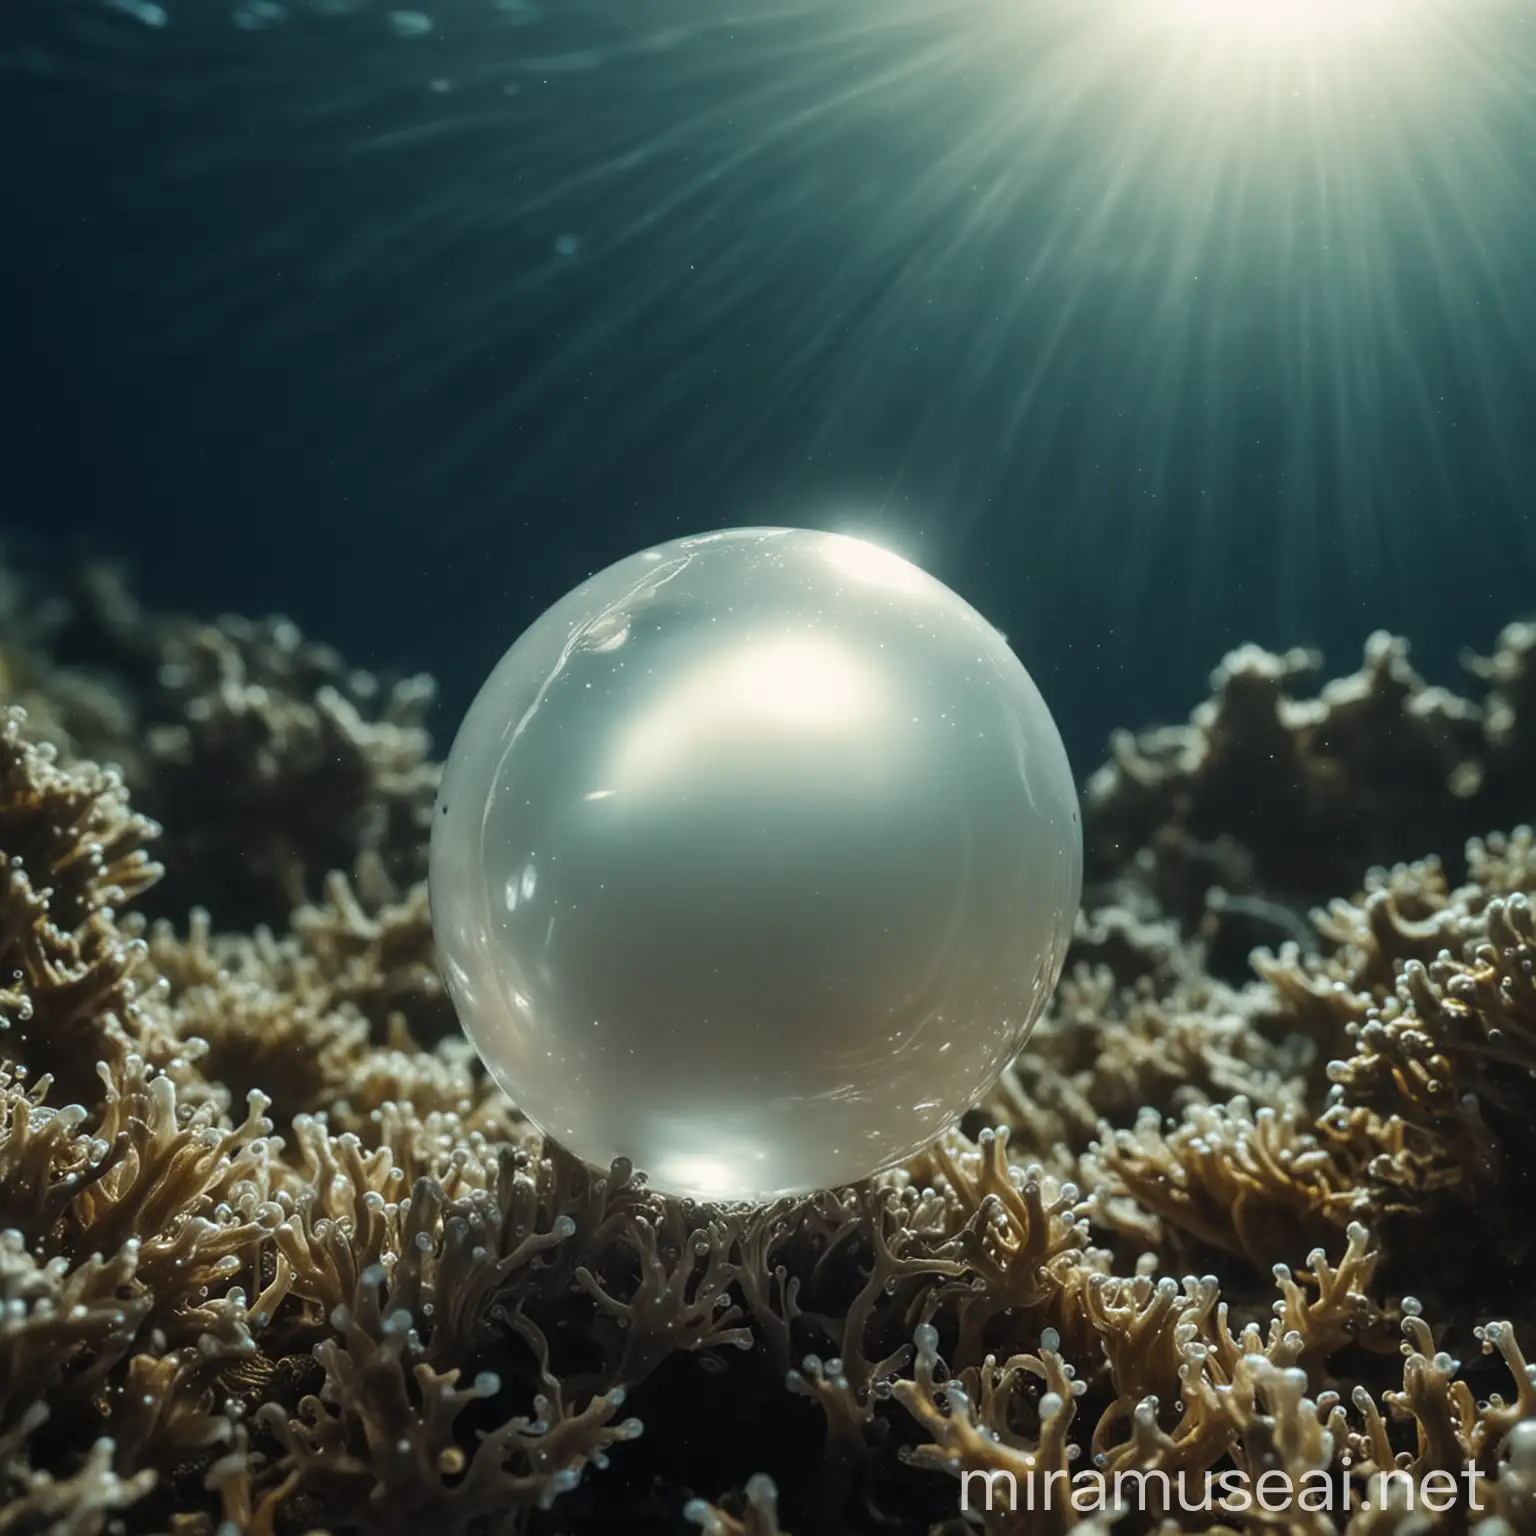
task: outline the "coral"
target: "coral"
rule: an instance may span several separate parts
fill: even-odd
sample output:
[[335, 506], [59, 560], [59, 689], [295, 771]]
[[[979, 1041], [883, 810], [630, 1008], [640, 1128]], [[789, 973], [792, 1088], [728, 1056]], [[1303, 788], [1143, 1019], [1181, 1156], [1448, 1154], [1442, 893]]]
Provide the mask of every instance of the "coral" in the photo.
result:
[[1529, 1184], [1536, 1148], [1531, 1117], [1531, 1089], [1536, 1080], [1536, 920], [1526, 894], [1493, 898], [1473, 912], [1463, 900], [1455, 926], [1460, 958], [1445, 948], [1428, 964], [1413, 955], [1401, 959], [1390, 987], [1380, 986], [1347, 1031], [1354, 1049], [1328, 1067], [1338, 1092], [1323, 1124], [1346, 1128], [1363, 1117], [1394, 1124], [1399, 1151], [1374, 1158], [1366, 1171], [1371, 1203], [1383, 1212], [1412, 1212], [1421, 1226], [1451, 1219], [1469, 1203], [1491, 1214], [1484, 1233], [1506, 1262], [1524, 1267], [1532, 1257]]
[[1169, 911], [1192, 923], [1202, 915], [1211, 886], [1284, 904], [1316, 902], [1353, 883], [1367, 866], [1462, 846], [1468, 837], [1530, 817], [1532, 810], [1528, 661], [1536, 636], [1530, 625], [1506, 628], [1491, 659], [1468, 658], [1469, 669], [1492, 686], [1481, 704], [1425, 682], [1409, 664], [1407, 642], [1380, 632], [1369, 638], [1360, 672], [1328, 682], [1314, 697], [1301, 692], [1321, 664], [1317, 654], [1298, 650], [1276, 657], [1249, 645], [1230, 654], [1212, 676], [1213, 698], [1193, 711], [1188, 725], [1115, 735], [1111, 761], [1090, 778], [1084, 798], [1090, 875], [1134, 868]]
[[112, 1464], [117, 1447], [106, 1437], [93, 1444], [78, 1472], [59, 1480], [47, 1471], [27, 1469], [20, 1474], [18, 1495], [0, 1510], [0, 1534], [49, 1532], [59, 1536], [93, 1536], [107, 1528], [111, 1515], [142, 1498], [154, 1485], [154, 1472], [145, 1470], [125, 1479], [115, 1474]]
[[286, 618], [253, 621], [227, 615], [213, 622], [143, 611], [115, 569], [99, 567], [80, 572], [68, 591], [17, 603], [16, 643], [0, 659], [0, 700], [26, 704], [39, 714], [43, 737], [70, 754], [118, 764], [139, 808], [168, 826], [162, 845], [166, 877], [144, 911], [176, 917], [204, 899], [226, 929], [285, 925], [293, 909], [320, 897], [324, 878], [334, 869], [358, 880], [371, 907], [399, 893], [425, 874], [425, 837], [437, 777], [424, 720], [434, 692], [425, 676], [386, 681], [347, 665], [331, 647], [307, 641]]
[[141, 946], [121, 933], [114, 920], [117, 907], [147, 889], [162, 872], [142, 846], [159, 832], [154, 823], [130, 810], [120, 775], [91, 765], [62, 769], [51, 744], [34, 744], [24, 735], [25, 713], [11, 706], [0, 725], [0, 939], [0, 1023], [12, 1060], [31, 1061], [44, 1049], [57, 1058], [60, 1088], [75, 1091], [105, 1048], [105, 1036], [127, 1013], [134, 993], [129, 978]]
[[[374, 685], [282, 624], [161, 618], [98, 576], [67, 597], [0, 588], [12, 624], [0, 684], [13, 702], [0, 731], [0, 857], [5, 873], [0, 1029], [0, 1533], [588, 1532], [1108, 1532], [1385, 1536], [1536, 1533], [1536, 1379], [1520, 1347], [1536, 1336], [1530, 1171], [1536, 1162], [1536, 836], [1520, 823], [1531, 764], [1529, 628], [1515, 625], [1473, 670], [1488, 690], [1480, 705], [1426, 687], [1397, 641], [1373, 640], [1361, 675], [1299, 697], [1316, 658], [1237, 652], [1188, 728], [1120, 740], [1088, 798], [1094, 881], [1058, 996], [1023, 1057], [960, 1127], [908, 1162], [856, 1187], [749, 1209], [663, 1200], [627, 1164], [593, 1172], [541, 1138], [485, 1079], [443, 1000], [419, 874], [433, 770], [421, 721], [425, 687]], [[1332, 1505], [1187, 1509], [1175, 1490], [1236, 1473], [1334, 1493]], [[1455, 1488], [1445, 1509], [1409, 1507], [1409, 1480]], [[1007, 1494], [1054, 1480], [1052, 1506], [1016, 1509]]]
[[[290, 934], [214, 935], [207, 911], [194, 910], [184, 936], [162, 919], [148, 930], [143, 980], [183, 1041], [196, 1041], [205, 1075], [238, 1098], [257, 1085], [272, 1094], [279, 1123], [324, 1110], [334, 1125], [366, 1135], [387, 1103], [408, 1101], [424, 1114], [451, 1111], [483, 1129], [506, 1121], [507, 1109], [478, 1071], [466, 1042], [442, 1029], [446, 1003], [429, 955], [430, 932], [422, 891], [400, 903], [387, 903], [372, 918], [361, 911], [343, 875], [329, 880], [330, 903], [295, 911]], [[426, 1051], [411, 1030], [412, 1024], [437, 1045]]]
[[1347, 1173], [1313, 1131], [1303, 1110], [1253, 1107], [1240, 1095], [1227, 1103], [1192, 1106], [1169, 1132], [1155, 1109], [1143, 1110], [1130, 1130], [1104, 1126], [1090, 1164], [1103, 1222], [1116, 1225], [1115, 1202], [1126, 1198], [1196, 1245], [1240, 1254], [1261, 1269], [1337, 1231], [1336, 1212], [1350, 1208], [1353, 1188]]
[[[1015, 1524], [1019, 1484], [1069, 1477], [1073, 1449], [1068, 1435], [1076, 1413], [1076, 1391], [1081, 1387], [1055, 1347], [1054, 1337], [1047, 1334], [1039, 1355], [1018, 1355], [999, 1366], [994, 1356], [968, 1372], [941, 1381], [938, 1331], [929, 1323], [917, 1329], [914, 1376], [893, 1385], [893, 1395], [933, 1439], [908, 1451], [910, 1465], [955, 1475], [968, 1490], [974, 1478], [985, 1492], [986, 1529], [1003, 1532]], [[1021, 1379], [1039, 1377], [1045, 1388], [1036, 1405], [1038, 1429], [1031, 1438], [1022, 1437], [1008, 1425], [1008, 1411]], [[1070, 1508], [1058, 1512], [1058, 1520], [1045, 1523], [1048, 1530], [1070, 1523]], [[1000, 1480], [1008, 1497], [993, 1510], [993, 1488]]]
[[281, 620], [259, 626], [226, 618], [216, 625], [175, 627], [162, 637], [156, 689], [140, 717], [147, 741], [142, 799], [165, 819], [171, 807], [180, 807], [181, 846], [168, 852], [169, 868], [185, 871], [164, 895], [167, 902], [201, 889], [218, 891], [221, 922], [237, 926], [281, 919], [312, 895], [330, 870], [368, 872], [385, 891], [418, 876], [435, 780], [422, 721], [432, 693], [425, 679], [408, 679], [385, 690], [369, 675], [347, 671], [329, 649], [307, 645], [293, 626]]
[[772, 1480], [763, 1474], [756, 1474], [747, 1482], [744, 1492], [744, 1511], [740, 1519], [702, 1500], [690, 1501], [683, 1511], [685, 1518], [702, 1528], [706, 1536], [783, 1536], [777, 1517], [777, 1490]]
[[1128, 986], [1119, 986], [1109, 968], [1077, 963], [1060, 983], [1051, 1013], [983, 1108], [992, 1120], [1014, 1126], [1014, 1143], [1045, 1161], [1065, 1149], [1081, 1153], [1106, 1119], [1124, 1125], [1147, 1109], [1173, 1116], [1189, 1105], [1242, 1095], [1257, 1104], [1283, 1108], [1293, 1100], [1295, 1078], [1307, 1067], [1311, 1054], [1296, 1037], [1278, 1043], [1267, 1038], [1254, 1023], [1266, 999], [1225, 987], [1202, 974], [1179, 971], [1161, 982], [1144, 975]]

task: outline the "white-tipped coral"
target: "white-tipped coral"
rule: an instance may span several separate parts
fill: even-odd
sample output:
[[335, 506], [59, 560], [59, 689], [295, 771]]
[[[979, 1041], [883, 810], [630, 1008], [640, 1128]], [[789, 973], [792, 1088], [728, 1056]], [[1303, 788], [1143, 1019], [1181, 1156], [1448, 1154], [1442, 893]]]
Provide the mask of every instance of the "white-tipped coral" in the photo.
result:
[[[432, 772], [409, 687], [392, 705], [282, 626], [162, 624], [100, 591], [91, 686], [38, 653], [4, 658], [36, 708], [0, 731], [0, 1327], [0, 1536], [250, 1536], [635, 1532], [804, 1533], [1211, 1531], [1217, 1536], [1536, 1536], [1536, 1382], [1520, 1345], [1536, 1335], [1529, 1170], [1536, 1155], [1536, 848], [1515, 788], [1532, 775], [1525, 631], [1503, 637], [1484, 707], [1449, 703], [1413, 678], [1399, 646], [1374, 642], [1364, 674], [1311, 700], [1295, 696], [1308, 657], [1236, 656], [1188, 731], [1121, 744], [1089, 821], [1101, 868], [1064, 986], [1024, 1060], [957, 1131], [862, 1186], [748, 1209], [663, 1200], [625, 1163], [597, 1173], [542, 1140], [481, 1075], [442, 1007], [410, 830]], [[241, 830], [226, 790], [200, 778], [231, 742], [261, 738], [260, 859], [223, 893], [212, 856]], [[367, 813], [316, 834], [280, 800], [329, 740]], [[1333, 1506], [1187, 1511], [1177, 1498], [1223, 1472], [1332, 1488]], [[1206, 901], [1214, 865], [1235, 897], [1276, 904], [1281, 944], [1244, 981], [1228, 965], [1238, 908]], [[158, 868], [151, 847], [167, 850], [168, 881], [214, 914], [138, 919]], [[168, 785], [202, 784], [164, 840], [130, 807], [125, 782], [171, 813]], [[1511, 831], [1455, 848], [1439, 834], [1496, 808]], [[1277, 820], [1228, 813], [1289, 772]], [[142, 724], [173, 725], [188, 757], [144, 755]], [[1452, 1480], [1451, 1507], [1408, 1507], [1412, 1479]], [[274, 920], [272, 930], [229, 932], [221, 893]], [[1086, 1494], [1018, 1511], [1031, 1475]], [[78, 760], [87, 738], [124, 760], [124, 777]]]

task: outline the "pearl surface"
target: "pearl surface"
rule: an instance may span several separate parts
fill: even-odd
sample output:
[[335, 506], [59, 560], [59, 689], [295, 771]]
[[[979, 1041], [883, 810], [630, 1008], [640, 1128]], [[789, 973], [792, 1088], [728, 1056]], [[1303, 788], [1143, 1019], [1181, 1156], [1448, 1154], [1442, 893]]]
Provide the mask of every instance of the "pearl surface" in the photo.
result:
[[441, 963], [463, 1025], [498, 1084], [541, 1130], [598, 1167], [625, 1156], [664, 1192], [715, 1199], [759, 1199], [854, 1181], [919, 1150], [977, 1102], [1020, 1049], [1059, 976], [1081, 890], [1081, 837], [1074, 779], [1047, 705], [1002, 636], [955, 593], [908, 562], [858, 538], [803, 530], [748, 527], [675, 540], [604, 569], [550, 608], [506, 653], [473, 703], [448, 758], [434, 815], [429, 892]]

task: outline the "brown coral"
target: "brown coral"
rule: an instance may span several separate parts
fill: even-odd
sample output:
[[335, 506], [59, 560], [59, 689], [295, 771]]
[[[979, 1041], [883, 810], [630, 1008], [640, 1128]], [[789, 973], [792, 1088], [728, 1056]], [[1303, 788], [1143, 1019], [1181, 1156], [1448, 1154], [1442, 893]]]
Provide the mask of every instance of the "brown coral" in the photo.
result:
[[[1531, 1125], [1536, 1124], [1536, 839], [1523, 828], [1457, 850], [1447, 839], [1514, 805], [1529, 756], [1527, 632], [1502, 636], [1479, 707], [1424, 687], [1395, 642], [1373, 641], [1361, 676], [1298, 699], [1310, 657], [1234, 656], [1188, 730], [1122, 742], [1089, 798], [1097, 881], [1058, 1000], [1024, 1057], [960, 1131], [863, 1186], [749, 1211], [661, 1200], [624, 1164], [598, 1174], [542, 1141], [486, 1082], [454, 1028], [434, 970], [420, 864], [429, 765], [417, 686], [382, 691], [280, 623], [163, 621], [100, 582], [72, 612], [20, 627], [4, 673], [57, 753], [12, 712], [0, 737], [0, 854], [8, 876], [0, 1044], [0, 1532], [303, 1532], [676, 1531], [683, 1522], [726, 1536], [825, 1531], [1108, 1530], [1116, 1511], [1087, 1501], [1019, 1512], [996, 1495], [1030, 1475], [1133, 1490], [1128, 1529], [1369, 1536], [1466, 1527], [1469, 1509], [1415, 1510], [1381, 1476], [1481, 1473], [1496, 1532], [1536, 1532], [1536, 1394], [1517, 1337], [1529, 1331]], [[1326, 1482], [1336, 1506], [1189, 1512], [1160, 1490], [1225, 1471]], [[170, 822], [154, 909], [153, 823], [130, 809], [125, 784]], [[1231, 973], [1235, 935], [1282, 939], [1247, 977]], [[261, 852], [233, 882], [218, 863], [244, 827]], [[123, 760], [122, 776], [80, 758], [91, 743]]]
[[1406, 641], [1380, 633], [1369, 638], [1360, 672], [1331, 681], [1312, 697], [1301, 691], [1321, 662], [1314, 653], [1296, 651], [1277, 657], [1250, 646], [1231, 653], [1212, 676], [1213, 698], [1195, 710], [1187, 725], [1115, 737], [1112, 760], [1089, 780], [1084, 801], [1089, 867], [1105, 877], [1134, 864], [1168, 910], [1192, 922], [1204, 912], [1206, 892], [1213, 886], [1283, 902], [1312, 902], [1351, 885], [1367, 866], [1459, 847], [1468, 837], [1530, 816], [1526, 659], [1533, 642], [1528, 625], [1505, 630], [1493, 658], [1471, 664], [1493, 686], [1482, 705], [1425, 682], [1410, 666]]
[[163, 850], [167, 876], [144, 911], [180, 918], [199, 901], [213, 908], [221, 927], [284, 926], [294, 908], [320, 897], [325, 876], [336, 869], [359, 881], [369, 906], [378, 905], [424, 875], [425, 835], [436, 778], [424, 721], [434, 690], [425, 676], [388, 681], [347, 665], [332, 648], [306, 640], [289, 620], [225, 616], [213, 622], [144, 611], [114, 568], [94, 567], [80, 573], [71, 590], [15, 603], [14, 644], [0, 669], [0, 702], [28, 703], [38, 715], [44, 738], [71, 754], [118, 765], [140, 809], [168, 824]]

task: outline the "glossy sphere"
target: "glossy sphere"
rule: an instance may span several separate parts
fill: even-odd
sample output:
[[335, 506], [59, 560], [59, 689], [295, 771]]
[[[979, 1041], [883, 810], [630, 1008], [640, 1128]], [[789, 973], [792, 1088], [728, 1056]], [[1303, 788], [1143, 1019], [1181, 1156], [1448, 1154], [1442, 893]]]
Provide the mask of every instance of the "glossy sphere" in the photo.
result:
[[430, 900], [442, 964], [462, 1021], [496, 1081], [543, 1131], [599, 1167], [624, 1155], [662, 1191], [716, 1199], [761, 1198], [853, 1181], [918, 1150], [979, 1099], [1020, 1048], [1058, 978], [1081, 889], [1081, 840], [1074, 780], [1047, 705], [1001, 635], [953, 592], [906, 561], [855, 538], [801, 530], [751, 528], [681, 539], [620, 561], [566, 595], [515, 642], [479, 693], [452, 747], [434, 817]]

